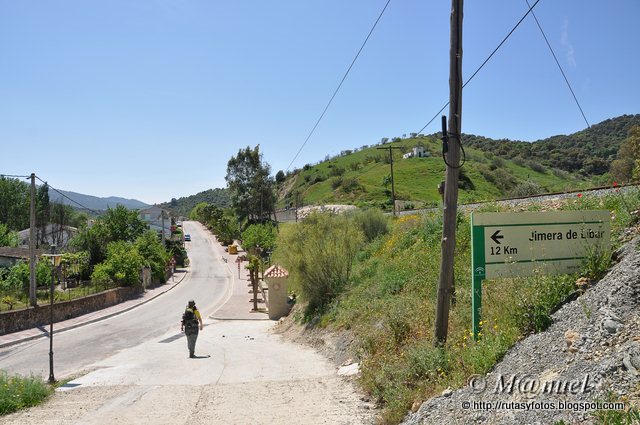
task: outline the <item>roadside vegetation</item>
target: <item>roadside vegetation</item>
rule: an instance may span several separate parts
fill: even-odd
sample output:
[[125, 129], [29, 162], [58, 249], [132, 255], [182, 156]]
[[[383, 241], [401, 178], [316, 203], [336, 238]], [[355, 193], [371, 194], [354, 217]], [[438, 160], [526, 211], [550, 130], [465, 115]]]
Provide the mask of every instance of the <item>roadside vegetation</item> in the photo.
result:
[[[362, 217], [319, 214], [281, 231], [277, 243], [276, 260], [289, 269], [294, 290], [307, 307], [298, 320], [315, 323], [330, 330], [349, 329], [355, 337], [357, 355], [361, 364], [361, 385], [383, 408], [382, 418], [385, 423], [398, 423], [412, 406], [446, 389], [462, 387], [469, 375], [487, 372], [514, 343], [528, 334], [543, 331], [551, 324], [551, 312], [568, 297], [580, 294], [585, 282], [593, 283], [602, 276], [610, 266], [611, 252], [593, 254], [586, 262], [581, 275], [539, 276], [484, 281], [482, 336], [477, 342], [473, 340], [470, 325], [471, 298], [470, 279], [470, 230], [469, 215], [460, 213], [458, 220], [455, 272], [455, 303], [451, 309], [448, 340], [444, 347], [435, 347], [433, 336], [442, 226], [440, 212], [402, 217], [392, 221], [377, 212], [361, 212]], [[639, 225], [640, 193], [637, 188], [600, 197], [577, 196], [546, 209], [604, 209], [611, 211], [612, 248], [616, 249], [631, 236], [624, 229]], [[481, 211], [502, 211], [501, 207], [489, 203]], [[379, 228], [365, 238], [364, 228]], [[531, 205], [530, 210], [538, 210], [541, 206]]]
[[0, 416], [6, 415], [22, 409], [38, 405], [47, 399], [53, 392], [53, 388], [39, 378], [33, 377], [10, 376], [4, 372], [0, 371]]

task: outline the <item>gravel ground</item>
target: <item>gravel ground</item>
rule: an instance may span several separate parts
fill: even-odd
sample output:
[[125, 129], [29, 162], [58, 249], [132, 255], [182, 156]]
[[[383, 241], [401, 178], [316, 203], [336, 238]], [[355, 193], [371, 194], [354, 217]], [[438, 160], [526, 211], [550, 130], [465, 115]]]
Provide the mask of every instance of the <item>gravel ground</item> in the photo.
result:
[[626, 405], [640, 406], [640, 238], [636, 237], [619, 252], [619, 261], [603, 279], [574, 301], [565, 305], [553, 315], [554, 323], [547, 331], [527, 337], [511, 348], [500, 363], [486, 376], [470, 377], [469, 385], [457, 391], [448, 391], [423, 403], [417, 412], [408, 416], [403, 423], [407, 425], [426, 424], [550, 424], [560, 421], [569, 424], [586, 424], [599, 423], [593, 415], [592, 406], [576, 404], [607, 400], [609, 394], [613, 394], [617, 400], [626, 400]]

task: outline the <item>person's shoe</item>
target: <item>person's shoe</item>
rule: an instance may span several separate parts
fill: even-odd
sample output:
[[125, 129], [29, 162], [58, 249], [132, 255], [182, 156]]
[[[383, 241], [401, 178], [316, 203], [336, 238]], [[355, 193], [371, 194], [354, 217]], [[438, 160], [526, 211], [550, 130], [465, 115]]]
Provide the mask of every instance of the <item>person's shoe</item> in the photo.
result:
[[189, 356], [189, 358], [195, 358], [195, 355], [191, 353]]

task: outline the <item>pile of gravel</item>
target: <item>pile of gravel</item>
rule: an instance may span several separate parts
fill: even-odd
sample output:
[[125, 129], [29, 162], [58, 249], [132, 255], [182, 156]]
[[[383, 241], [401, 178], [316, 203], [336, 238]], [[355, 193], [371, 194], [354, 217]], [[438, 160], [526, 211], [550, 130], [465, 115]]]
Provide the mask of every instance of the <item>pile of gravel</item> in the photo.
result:
[[619, 261], [603, 279], [574, 301], [565, 305], [553, 315], [554, 322], [547, 331], [527, 337], [511, 348], [500, 363], [486, 376], [471, 377], [467, 386], [456, 391], [445, 391], [442, 396], [433, 398], [422, 404], [418, 411], [408, 416], [403, 423], [409, 425], [424, 424], [551, 424], [562, 420], [565, 424], [584, 423], [598, 423], [594, 415], [594, 403], [608, 401], [611, 394], [617, 400], [628, 400], [637, 407], [640, 399], [640, 238], [635, 238], [620, 251]]

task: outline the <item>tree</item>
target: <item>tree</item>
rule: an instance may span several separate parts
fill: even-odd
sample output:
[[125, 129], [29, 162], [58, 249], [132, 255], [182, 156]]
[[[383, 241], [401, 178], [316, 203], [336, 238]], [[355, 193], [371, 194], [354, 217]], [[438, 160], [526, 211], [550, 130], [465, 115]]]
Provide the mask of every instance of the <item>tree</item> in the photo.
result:
[[48, 245], [48, 240], [46, 232], [50, 219], [50, 201], [48, 191], [48, 184], [45, 184], [37, 188], [36, 195], [36, 247], [39, 247], [41, 244]]
[[29, 186], [26, 182], [16, 179], [6, 178], [0, 175], [0, 223], [6, 224], [9, 230], [14, 230], [18, 231], [29, 227]]
[[627, 182], [631, 180], [640, 179], [640, 126], [632, 126], [629, 131], [627, 137], [621, 144], [617, 155], [617, 159], [611, 164], [611, 173], [613, 178], [620, 182]]
[[279, 184], [283, 183], [285, 180], [286, 179], [285, 174], [282, 170], [280, 170], [276, 173], [275, 180], [277, 184]]
[[270, 166], [262, 161], [258, 145], [254, 148], [240, 149], [237, 155], [228, 161], [226, 179], [231, 195], [232, 207], [242, 222], [245, 218], [251, 223], [263, 223], [269, 220], [275, 209], [274, 181], [270, 178]]
[[5, 246], [16, 247], [18, 244], [18, 236], [16, 232], [9, 230], [8, 226], [0, 222], [0, 246]]
[[132, 243], [123, 241], [116, 241], [108, 244], [107, 249], [107, 257], [104, 263], [100, 264], [95, 267], [91, 279], [97, 283], [102, 283], [104, 284], [114, 282], [123, 285], [131, 286], [140, 282], [140, 272], [145, 262], [143, 258], [136, 248]]
[[165, 278], [165, 269], [169, 259], [169, 255], [162, 245], [157, 236], [153, 231], [148, 231], [137, 238], [134, 244], [134, 248], [138, 251], [144, 261], [145, 266], [149, 266], [151, 269], [153, 279], [160, 282], [164, 282]]
[[274, 226], [270, 224], [252, 224], [242, 233], [242, 245], [245, 250], [258, 247], [265, 253], [268, 251], [274, 251], [277, 234]]
[[126, 208], [122, 205], [119, 205], [114, 209], [109, 208], [106, 213], [101, 219], [106, 229], [108, 241], [127, 241], [131, 242], [135, 240], [147, 230], [147, 225], [139, 217], [137, 212]]

